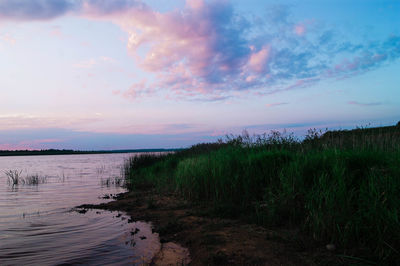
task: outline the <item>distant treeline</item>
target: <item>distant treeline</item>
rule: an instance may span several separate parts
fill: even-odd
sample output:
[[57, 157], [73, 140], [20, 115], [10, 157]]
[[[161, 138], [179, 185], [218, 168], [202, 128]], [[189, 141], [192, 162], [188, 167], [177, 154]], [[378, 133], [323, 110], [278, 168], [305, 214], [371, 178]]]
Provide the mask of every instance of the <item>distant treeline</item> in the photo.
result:
[[49, 149], [45, 150], [0, 150], [0, 156], [23, 156], [46, 155], [57, 155], [80, 154], [98, 154], [121, 153], [132, 153], [153, 152], [162, 152], [175, 151], [178, 149], [142, 149], [112, 150], [108, 150], [86, 151], [75, 150], [63, 149], [61, 150], [57, 149]]

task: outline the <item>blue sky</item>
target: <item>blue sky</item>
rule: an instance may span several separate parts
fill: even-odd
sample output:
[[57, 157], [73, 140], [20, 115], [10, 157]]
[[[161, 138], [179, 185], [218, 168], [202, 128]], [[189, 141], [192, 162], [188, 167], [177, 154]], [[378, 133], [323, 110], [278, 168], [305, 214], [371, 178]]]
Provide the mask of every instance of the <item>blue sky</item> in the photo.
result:
[[251, 0], [213, 1], [191, 0], [184, 1], [94, 0], [0, 0], [0, 119], [0, 149], [70, 148], [75, 149], [110, 149], [170, 147], [185, 147], [198, 142], [211, 141], [230, 133], [238, 134], [246, 128], [251, 134], [286, 129], [302, 136], [308, 128], [349, 128], [368, 125], [375, 126], [396, 124], [399, 119], [400, 49], [400, 1], [261, 1]]

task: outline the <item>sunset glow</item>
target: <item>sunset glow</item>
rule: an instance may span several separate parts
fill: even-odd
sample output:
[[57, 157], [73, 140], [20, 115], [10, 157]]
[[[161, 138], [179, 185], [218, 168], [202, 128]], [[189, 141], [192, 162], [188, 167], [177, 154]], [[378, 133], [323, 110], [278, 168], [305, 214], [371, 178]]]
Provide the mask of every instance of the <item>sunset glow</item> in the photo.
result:
[[400, 1], [282, 1], [238, 0], [179, 0], [173, 1], [107, 0], [0, 0], [0, 149], [118, 149], [186, 147], [195, 143], [213, 141], [229, 133], [238, 134], [246, 128], [251, 134], [283, 129], [301, 135], [309, 128], [352, 128], [356, 126], [394, 125], [400, 118]]

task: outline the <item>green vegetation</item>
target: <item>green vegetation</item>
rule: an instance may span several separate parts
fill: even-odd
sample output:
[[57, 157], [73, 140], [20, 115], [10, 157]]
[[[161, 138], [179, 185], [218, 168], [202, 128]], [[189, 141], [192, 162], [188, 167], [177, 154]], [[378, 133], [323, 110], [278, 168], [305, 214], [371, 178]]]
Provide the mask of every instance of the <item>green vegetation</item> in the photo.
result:
[[349, 131], [330, 131], [323, 133], [314, 129], [301, 142], [293, 136], [274, 132], [268, 135], [256, 136], [251, 137], [246, 133], [241, 136], [228, 136], [226, 141], [216, 143], [195, 145], [189, 149], [167, 154], [147, 154], [131, 158], [125, 165], [126, 178], [132, 189], [153, 188], [159, 191], [176, 192], [193, 201], [207, 204], [215, 215], [226, 217], [240, 218], [266, 226], [298, 226], [322, 243], [333, 243], [343, 257], [365, 262], [393, 265], [400, 261], [400, 126], [369, 129], [357, 129]]

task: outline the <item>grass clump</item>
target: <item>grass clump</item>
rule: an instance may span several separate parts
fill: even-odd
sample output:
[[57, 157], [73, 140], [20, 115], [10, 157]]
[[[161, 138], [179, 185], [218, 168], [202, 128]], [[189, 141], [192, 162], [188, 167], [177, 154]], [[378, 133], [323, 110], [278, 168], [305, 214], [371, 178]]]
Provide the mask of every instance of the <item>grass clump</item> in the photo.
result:
[[21, 177], [22, 171], [14, 170], [7, 170], [9, 171], [5, 171], [5, 175], [6, 175], [8, 179], [7, 180], [8, 184], [13, 186], [22, 185], [37, 185], [42, 184], [47, 182], [47, 177], [45, 176], [39, 176], [38, 174], [28, 175], [25, 177]]
[[124, 187], [125, 185], [125, 178], [122, 176], [114, 176], [106, 178], [101, 178], [100, 181], [100, 185], [104, 187]]
[[14, 170], [9, 170], [4, 172], [7, 177], [7, 182], [12, 185], [18, 185], [21, 181], [21, 175], [22, 171]]
[[144, 155], [134, 158], [127, 162], [125, 169], [126, 176], [132, 188], [140, 188], [143, 184], [161, 190], [177, 192], [189, 200], [206, 203], [211, 206], [214, 213], [226, 217], [238, 217], [266, 226], [295, 226], [307, 232], [318, 241], [335, 244], [341, 253], [348, 257], [358, 257], [381, 264], [393, 265], [400, 260], [400, 132], [400, 128], [395, 126], [375, 129], [358, 129], [351, 131], [320, 132], [312, 129], [302, 142], [290, 135], [273, 132], [271, 134], [251, 137], [246, 133], [239, 137], [230, 136], [224, 141], [208, 144], [199, 144], [189, 149], [168, 154]]
[[23, 180], [23, 184], [30, 185], [37, 185], [42, 184], [47, 182], [47, 177], [45, 176], [40, 176], [37, 174], [32, 174], [34, 175], [29, 175], [25, 178]]

